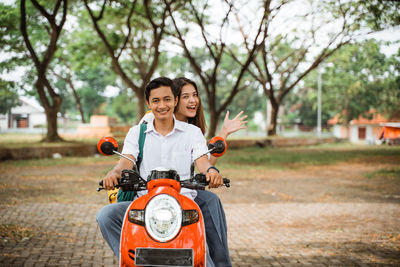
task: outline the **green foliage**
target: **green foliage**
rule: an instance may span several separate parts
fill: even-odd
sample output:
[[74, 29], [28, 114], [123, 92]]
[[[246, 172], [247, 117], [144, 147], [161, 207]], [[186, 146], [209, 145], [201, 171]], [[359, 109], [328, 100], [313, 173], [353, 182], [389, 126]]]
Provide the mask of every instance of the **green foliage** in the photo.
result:
[[17, 67], [23, 65], [27, 65], [29, 62], [26, 57], [25, 51], [25, 47], [23, 43], [22, 37], [19, 30], [19, 11], [16, 5], [11, 6], [0, 3], [0, 37], [1, 51], [8, 56], [0, 62], [1, 69], [9, 72], [13, 70]]
[[132, 96], [133, 95], [126, 93], [128, 92], [121, 92], [120, 94], [111, 100], [111, 110], [108, 115], [114, 116], [116, 115], [124, 124], [128, 124], [132, 125], [135, 121], [136, 120], [137, 104], [137, 99]]
[[14, 84], [13, 82], [5, 81], [1, 79], [0, 80], [0, 114], [4, 114], [8, 112], [11, 108], [17, 106], [19, 102], [18, 99], [18, 95], [15, 89]]
[[78, 95], [80, 96], [85, 116], [86, 121], [89, 121], [91, 115], [96, 114], [100, 114], [102, 113], [99, 108], [100, 108], [101, 104], [105, 103], [106, 100], [105, 97], [100, 95], [97, 91], [90, 87], [85, 86], [85, 87], [80, 88], [78, 91]]
[[[383, 44], [374, 40], [370, 40], [345, 46], [332, 56], [326, 60], [325, 71], [322, 75], [322, 121], [324, 125], [331, 118], [337, 114], [340, 114], [343, 123], [347, 123], [351, 120], [361, 115], [368, 118], [368, 112], [372, 109], [389, 117], [395, 116], [400, 111], [399, 68], [399, 55], [394, 55], [388, 58], [380, 50]], [[318, 70], [312, 72], [305, 80], [304, 86], [295, 94], [290, 95], [286, 104], [286, 112], [293, 122], [295, 119], [300, 118], [302, 124], [316, 126], [317, 110], [317, 88]]]
[[398, 11], [400, 8], [400, 2], [389, 0], [390, 1], [372, 0], [368, 1], [362, 0], [344, 1], [326, 0], [324, 1], [314, 1], [319, 4], [320, 11], [323, 13], [330, 14], [336, 18], [346, 16], [351, 22], [351, 31], [355, 31], [364, 28], [368, 28], [374, 31], [378, 31], [387, 28], [400, 25], [400, 15]]
[[[318, 107], [317, 90], [317, 83], [315, 82], [317, 79], [317, 72], [313, 72], [307, 77], [306, 81], [312, 81], [311, 83], [313, 87], [304, 87], [293, 93], [288, 96], [285, 102], [284, 108], [285, 112], [285, 117], [283, 121], [286, 124], [291, 124], [300, 123], [301, 125], [315, 127], [317, 126], [317, 111]], [[323, 105], [321, 117], [321, 121], [322, 125], [327, 125], [327, 121], [332, 118], [335, 114], [334, 112], [330, 111]], [[322, 98], [326, 97], [323, 93]], [[307, 86], [309, 85], [307, 82]]]
[[400, 12], [399, 14], [400, 6], [400, 1], [382, 1], [378, 0], [366, 1], [360, 0], [358, 1], [351, 1], [353, 5], [357, 5], [365, 10], [364, 17], [363, 18], [369, 27], [375, 30], [381, 30], [392, 26], [396, 26], [400, 25]]
[[400, 147], [391, 148], [383, 147], [352, 147], [351, 149], [334, 145], [334, 148], [325, 148], [320, 146], [316, 147], [292, 148], [285, 149], [279, 148], [249, 148], [228, 150], [226, 154], [220, 159], [218, 164], [227, 165], [238, 168], [242, 165], [251, 166], [257, 168], [300, 168], [311, 165], [328, 165], [351, 161], [362, 162], [369, 162], [373, 159], [379, 160], [384, 157], [394, 162], [400, 158]]
[[[337, 113], [341, 113], [343, 117], [343, 122], [346, 123], [360, 115], [365, 114], [372, 109], [386, 113], [389, 117], [399, 110], [400, 103], [399, 88], [396, 82], [398, 80], [399, 70], [395, 67], [399, 60], [392, 57], [390, 60], [380, 51], [381, 44], [373, 39], [362, 43], [345, 46], [333, 56], [327, 60], [328, 66], [322, 78], [323, 82], [323, 105], [326, 110]], [[316, 81], [314, 80], [310, 87], [316, 88]]]

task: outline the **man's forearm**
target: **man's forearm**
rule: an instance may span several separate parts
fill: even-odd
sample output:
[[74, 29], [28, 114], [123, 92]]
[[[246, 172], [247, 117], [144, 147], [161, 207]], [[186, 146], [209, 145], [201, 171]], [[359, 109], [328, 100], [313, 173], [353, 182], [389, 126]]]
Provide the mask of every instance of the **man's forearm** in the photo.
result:
[[[118, 184], [118, 179], [119, 177], [120, 179], [122, 170], [127, 169], [131, 169], [135, 165], [130, 160], [123, 158], [121, 158], [117, 165], [110, 171], [108, 172], [106, 176], [103, 180], [103, 184], [104, 188], [109, 190], [114, 188], [114, 185]], [[130, 155], [125, 155], [130, 158], [135, 159]]]
[[[134, 166], [133, 162], [130, 161], [124, 158], [120, 158], [120, 160], [116, 166], [114, 168], [115, 172], [116, 171], [122, 172], [122, 170], [127, 169], [132, 169]], [[134, 160], [135, 160], [133, 156], [128, 155], [124, 155]]]
[[196, 165], [198, 169], [201, 173], [206, 173], [209, 167], [213, 165], [209, 162], [209, 161], [207, 157], [208, 156], [204, 156], [196, 160]]

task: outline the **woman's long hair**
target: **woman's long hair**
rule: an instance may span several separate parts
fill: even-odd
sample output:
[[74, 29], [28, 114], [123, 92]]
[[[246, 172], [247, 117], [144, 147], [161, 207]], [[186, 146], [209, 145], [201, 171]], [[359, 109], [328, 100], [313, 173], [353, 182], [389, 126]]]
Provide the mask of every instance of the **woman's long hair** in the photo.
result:
[[199, 101], [198, 107], [197, 109], [196, 116], [192, 118], [188, 118], [188, 123], [192, 124], [200, 128], [203, 134], [205, 134], [206, 130], [206, 124], [204, 116], [204, 111], [203, 109], [201, 100], [196, 83], [193, 81], [187, 78], [183, 77], [173, 79], [172, 88], [174, 91], [175, 89], [174, 95], [178, 95], [178, 104], [176, 105], [179, 105], [182, 89], [185, 85], [192, 85], [195, 89], [198, 95]]

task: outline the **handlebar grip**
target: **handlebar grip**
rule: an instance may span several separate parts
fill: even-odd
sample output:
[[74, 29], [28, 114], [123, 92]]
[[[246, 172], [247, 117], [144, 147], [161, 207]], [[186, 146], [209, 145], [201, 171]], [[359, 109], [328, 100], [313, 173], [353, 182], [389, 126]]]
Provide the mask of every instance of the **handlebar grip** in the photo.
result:
[[[102, 179], [99, 183], [99, 186], [101, 187], [97, 188], [97, 190], [98, 192], [102, 190], [106, 190], [105, 189], [103, 186], [103, 181]], [[115, 185], [115, 188], [119, 188], [119, 185]]]
[[97, 188], [97, 192], [101, 192], [99, 191], [104, 190], [106, 189], [103, 187], [103, 181], [102, 179], [99, 183], [99, 186], [101, 186]]
[[225, 186], [229, 188], [230, 186], [230, 179], [226, 178], [223, 178], [223, 182]]

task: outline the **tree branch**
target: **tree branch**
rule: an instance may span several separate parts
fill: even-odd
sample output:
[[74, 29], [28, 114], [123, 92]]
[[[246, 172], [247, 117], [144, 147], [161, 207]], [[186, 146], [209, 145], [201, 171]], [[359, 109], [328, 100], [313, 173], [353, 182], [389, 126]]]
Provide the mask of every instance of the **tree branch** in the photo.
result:
[[120, 51], [116, 57], [118, 61], [118, 59], [119, 59], [124, 49], [125, 49], [130, 37], [131, 33], [131, 26], [130, 21], [133, 14], [133, 12], [135, 8], [136, 4], [136, 0], [132, 3], [132, 6], [129, 12], [127, 19], [128, 34], [127, 35], [125, 38], [125, 40], [120, 50]]
[[215, 55], [210, 43], [206, 35], [206, 32], [204, 27], [203, 20], [199, 15], [191, 1], [189, 3], [192, 9], [192, 15], [193, 13], [195, 17], [198, 25], [200, 27], [202, 36], [208, 49], [211, 56], [214, 60], [215, 62], [218, 57], [218, 56]]
[[[56, 13], [50, 14], [35, 0], [31, 0], [32, 3], [39, 11], [49, 22], [54, 23], [54, 18]], [[56, 6], [58, 5], [59, 7], [59, 3], [60, 1], [58, 0]]]
[[167, 8], [174, 26], [175, 30], [177, 34], [176, 38], [177, 37], [181, 44], [185, 54], [188, 59], [190, 64], [194, 70], [199, 76], [204, 86], [204, 88], [208, 97], [210, 97], [210, 91], [209, 91], [207, 79], [209, 78], [207, 73], [203, 72], [201, 68], [193, 56], [188, 48], [180, 30], [179, 29], [176, 23], [176, 21], [169, 5], [167, 5]]
[[26, 17], [26, 0], [21, 0], [20, 5], [20, 13], [21, 11], [20, 20], [20, 28], [25, 44], [26, 45], [32, 59], [37, 69], [40, 69], [40, 62], [38, 57], [31, 43], [27, 32]]

